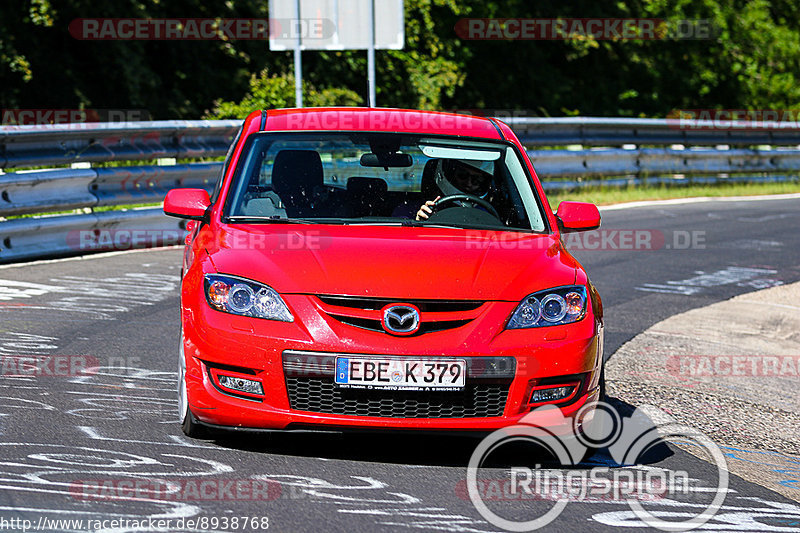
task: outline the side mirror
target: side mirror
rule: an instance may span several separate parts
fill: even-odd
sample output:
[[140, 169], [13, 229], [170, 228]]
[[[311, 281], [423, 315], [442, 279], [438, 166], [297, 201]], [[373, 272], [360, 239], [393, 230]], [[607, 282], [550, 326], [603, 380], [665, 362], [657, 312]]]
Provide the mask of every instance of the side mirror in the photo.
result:
[[209, 195], [207, 191], [203, 189], [173, 189], [168, 192], [164, 201], [163, 210], [166, 215], [181, 218], [193, 220], [204, 220], [206, 211], [211, 204]]
[[599, 228], [601, 223], [601, 215], [596, 205], [589, 203], [565, 201], [559, 204], [556, 215], [558, 219], [561, 231], [565, 233], [572, 232], [587, 231]]

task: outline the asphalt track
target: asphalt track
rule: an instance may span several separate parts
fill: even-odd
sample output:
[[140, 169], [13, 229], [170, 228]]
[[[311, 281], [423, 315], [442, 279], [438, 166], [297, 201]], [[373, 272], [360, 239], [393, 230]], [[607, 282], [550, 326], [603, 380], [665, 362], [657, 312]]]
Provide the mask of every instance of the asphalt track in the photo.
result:
[[[22, 531], [24, 519], [46, 531], [156, 531], [160, 520], [171, 520], [165, 531], [260, 531], [267, 522], [273, 531], [501, 531], [482, 518], [465, 494], [466, 465], [476, 441], [442, 436], [291, 434], [274, 435], [232, 434], [206, 441], [185, 439], [176, 423], [175, 376], [178, 333], [178, 279], [181, 251], [175, 249], [128, 253], [0, 268], [0, 353], [6, 362], [20, 356], [80, 365], [87, 361], [101, 366], [98, 372], [75, 376], [56, 367], [48, 376], [11, 377], [7, 367], [0, 378], [0, 530]], [[609, 357], [626, 341], [666, 317], [762, 288], [800, 280], [800, 199], [660, 205], [604, 212], [603, 235], [568, 241], [603, 296], [606, 319], [606, 353]], [[732, 476], [723, 508], [703, 529], [714, 531], [800, 531], [800, 506], [759, 485]], [[688, 494], [643, 502], [645, 509], [676, 520], [698, 510], [717, 481], [716, 467], [674, 446], [663, 446], [643, 460], [640, 469], [689, 472], [695, 490]], [[649, 530], [621, 500], [599, 498], [572, 502], [544, 531]], [[507, 517], [532, 520], [553, 506], [553, 501], [495, 501], [492, 508]], [[541, 459], [520, 453], [484, 472], [485, 479], [508, 479], [508, 465], [539, 463]], [[615, 464], [606, 452], [581, 467]], [[84, 520], [70, 525], [49, 520]], [[615, 405], [633, 410], [619, 397]]]

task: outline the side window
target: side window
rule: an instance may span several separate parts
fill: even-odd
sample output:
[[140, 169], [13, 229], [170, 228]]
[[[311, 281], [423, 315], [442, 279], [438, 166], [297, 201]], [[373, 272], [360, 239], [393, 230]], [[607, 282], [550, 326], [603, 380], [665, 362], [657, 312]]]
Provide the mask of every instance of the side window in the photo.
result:
[[210, 199], [212, 204], [215, 204], [219, 196], [224, 178], [229, 168], [231, 161], [233, 152], [240, 139], [242, 132], [242, 128], [241, 126], [233, 139], [226, 154], [222, 169], [214, 188]]

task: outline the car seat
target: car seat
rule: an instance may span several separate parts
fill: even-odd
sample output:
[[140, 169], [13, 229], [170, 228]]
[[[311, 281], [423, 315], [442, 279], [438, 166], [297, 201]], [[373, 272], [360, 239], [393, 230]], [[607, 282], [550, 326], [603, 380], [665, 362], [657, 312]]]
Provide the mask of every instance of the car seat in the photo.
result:
[[320, 156], [315, 150], [281, 150], [276, 155], [271, 176], [272, 188], [279, 197], [287, 215], [291, 217], [300, 217], [313, 215], [312, 202], [315, 188], [323, 186], [324, 173]]
[[353, 217], [378, 216], [384, 216], [387, 209], [386, 203], [388, 188], [386, 181], [380, 178], [360, 177], [350, 177], [347, 182], [348, 201], [349, 207]]

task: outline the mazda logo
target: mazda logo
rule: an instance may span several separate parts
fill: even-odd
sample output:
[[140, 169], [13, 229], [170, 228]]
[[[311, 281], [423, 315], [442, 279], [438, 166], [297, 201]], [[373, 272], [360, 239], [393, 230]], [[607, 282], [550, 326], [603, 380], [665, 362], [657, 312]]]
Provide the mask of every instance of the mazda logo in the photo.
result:
[[415, 307], [408, 305], [391, 305], [383, 308], [382, 325], [387, 332], [400, 335], [409, 335], [414, 333], [419, 329], [420, 323], [420, 319], [419, 310]]

